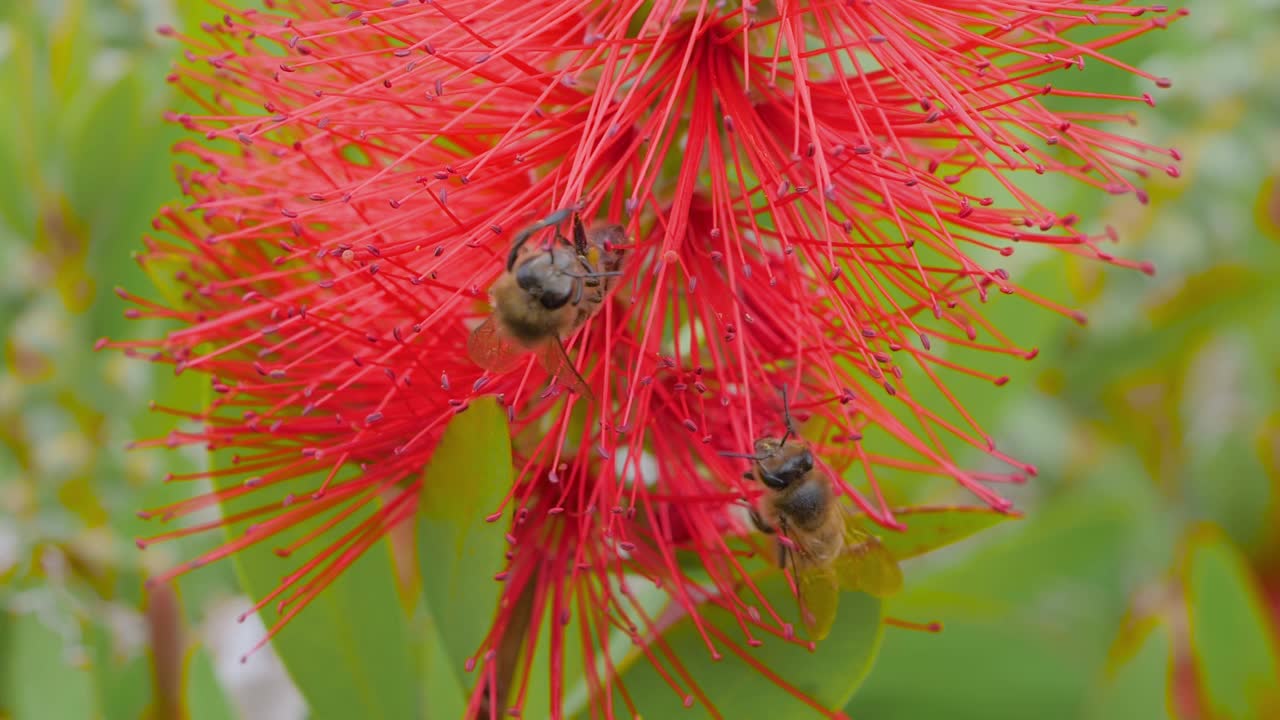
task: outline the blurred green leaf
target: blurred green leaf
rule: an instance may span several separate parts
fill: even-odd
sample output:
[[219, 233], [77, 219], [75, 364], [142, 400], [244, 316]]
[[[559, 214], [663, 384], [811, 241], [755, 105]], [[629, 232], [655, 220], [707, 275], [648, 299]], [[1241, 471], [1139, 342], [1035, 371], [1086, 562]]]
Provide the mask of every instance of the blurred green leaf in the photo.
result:
[[900, 532], [890, 531], [876, 532], [882, 543], [897, 560], [904, 560], [922, 555], [964, 539], [1000, 523], [1019, 516], [996, 512], [988, 507], [941, 506], [937, 507], [918, 507], [895, 511], [895, 517], [906, 526], [906, 530]]
[[0, 718], [10, 719], [15, 709], [12, 705], [14, 686], [17, 681], [16, 628], [15, 616], [8, 611], [0, 610]]
[[1266, 263], [1248, 263], [1242, 260], [1224, 259], [1200, 272], [1187, 276], [1172, 295], [1160, 298], [1151, 304], [1146, 320], [1152, 325], [1134, 333], [1091, 334], [1077, 362], [1064, 365], [1066, 386], [1079, 389], [1079, 393], [1068, 398], [1074, 405], [1086, 405], [1094, 402], [1099, 393], [1113, 391], [1134, 375], [1180, 365], [1204, 336], [1237, 319], [1250, 322], [1267, 321], [1268, 315], [1256, 312], [1259, 307], [1275, 307], [1280, 304], [1280, 288], [1273, 282]]
[[[1267, 474], [1255, 443], [1243, 432], [1233, 432], [1223, 438], [1221, 445], [1210, 453], [1196, 457], [1186, 470], [1187, 505], [1193, 509], [1193, 518], [1217, 523], [1231, 539], [1247, 551], [1261, 547], [1272, 527], [1271, 513], [1275, 513], [1277, 495], [1275, 486], [1276, 476]], [[1231, 482], [1222, 482], [1223, 478], [1232, 478]]]
[[1246, 563], [1237, 550], [1215, 530], [1203, 530], [1192, 538], [1187, 555], [1187, 573], [1184, 579], [1188, 605], [1190, 638], [1204, 703], [1214, 720], [1249, 720], [1276, 716], [1280, 711], [1280, 661], [1275, 644], [1275, 630], [1268, 621], [1264, 603]]
[[[944, 630], [932, 633], [891, 629], [872, 674], [846, 709], [850, 717], [883, 720], [914, 720], [937, 717], [952, 720], [1022, 720], [1031, 706], [1042, 720], [1078, 720], [1086, 694], [1104, 660], [1126, 604], [1129, 558], [1118, 549], [1132, 547], [1134, 529], [1130, 504], [1113, 501], [1095, 490], [1082, 497], [1062, 498], [1024, 522], [999, 527], [988, 542], [968, 553], [926, 555], [913, 564], [905, 590], [886, 604], [886, 615], [917, 621], [941, 621]], [[1119, 471], [1108, 478], [1115, 485], [1126, 479]]]
[[1123, 635], [1115, 648], [1113, 665], [1088, 717], [1092, 720], [1129, 720], [1137, 718], [1153, 720], [1170, 717], [1170, 677], [1172, 658], [1172, 645], [1168, 628], [1163, 622], [1154, 619], [1143, 627]]
[[6, 687], [0, 687], [0, 694], [11, 706], [12, 720], [46, 720], [68, 718], [91, 720], [104, 717], [94, 701], [93, 679], [89, 672], [73, 665], [63, 636], [46, 626], [34, 612], [8, 617], [12, 624], [11, 659], [7, 661]]
[[197, 646], [190, 651], [187, 661], [186, 672], [186, 706], [189, 712], [190, 720], [238, 720], [238, 716], [216, 678], [212, 660], [203, 647]]
[[[45, 151], [55, 150], [45, 141], [50, 130], [46, 123], [49, 112], [49, 99], [46, 87], [41, 84], [46, 68], [40, 63], [47, 49], [47, 37], [37, 3], [13, 3], [12, 30], [8, 36], [12, 41], [0, 70], [0, 97], [6, 102], [0, 103], [0, 117], [5, 119], [2, 126], [13, 150], [16, 162], [11, 166], [23, 180], [33, 184], [40, 179]], [[22, 184], [14, 183], [21, 193]]]
[[472, 402], [469, 408], [449, 423], [424, 475], [417, 520], [417, 555], [425, 601], [458, 679], [458, 685], [466, 689], [472, 683], [461, 675], [466, 660], [474, 655], [486, 635], [503, 586], [493, 578], [503, 567], [506, 544], [503, 524], [486, 520], [502, 503], [513, 483], [510, 441], [506, 412], [493, 398], [487, 397]]
[[91, 59], [98, 49], [96, 39], [88, 29], [88, 9], [86, 0], [63, 0], [56, 14], [56, 18], [50, 29], [49, 67], [54, 95], [62, 100], [82, 92], [87, 83]]
[[421, 703], [423, 710], [423, 720], [441, 720], [464, 717], [468, 698], [459, 682], [457, 665], [446, 650], [440, 631], [434, 619], [424, 608], [415, 634], [423, 651], [421, 687]]
[[[721, 659], [714, 661], [701, 634], [689, 618], [681, 619], [663, 633], [660, 644], [650, 648], [680, 689], [675, 691], [647, 657], [635, 650], [621, 682], [645, 718], [701, 718], [713, 716], [683, 680], [686, 675], [697, 683], [697, 693], [703, 694], [721, 718], [781, 718], [820, 717], [825, 715], [801, 702], [795, 694], [805, 694], [826, 709], [842, 708], [872, 668], [883, 634], [881, 601], [864, 593], [841, 593], [839, 611], [830, 635], [813, 650], [773, 637], [764, 638], [761, 647], [750, 648], [743, 637], [740, 623], [734, 614], [707, 602], [700, 613]], [[757, 584], [772, 606], [781, 613], [797, 605], [784, 575], [772, 571]], [[678, 658], [688, 675], [675, 674], [667, 663], [666, 657]], [[614, 710], [626, 716], [629, 711], [615, 688]], [[753, 605], [759, 601], [744, 588], [743, 600]], [[685, 696], [694, 704], [686, 710]], [[777, 678], [762, 675], [761, 668]]]
[[216, 24], [220, 23], [225, 12], [217, 5], [206, 0], [175, 0], [176, 7], [182, 28], [189, 33], [194, 33], [199, 31], [201, 23], [207, 23]]
[[[6, 224], [18, 232], [26, 227], [31, 219], [29, 215], [31, 211], [26, 199], [28, 189], [22, 181], [21, 172], [18, 168], [17, 152], [14, 147], [14, 138], [0, 129], [0, 163], [0, 167], [11, 168], [13, 173], [6, 182], [0, 184], [0, 229]], [[0, 63], [0, 77], [7, 73], [6, 67], [9, 63]], [[0, 84], [0, 98], [6, 97], [4, 88]], [[5, 125], [4, 118], [0, 116], [0, 128]]]
[[[880, 720], [919, 720], [923, 718], [944, 718], [948, 720], [1025, 720], [1028, 708], [1036, 708], [1036, 719], [1079, 720], [1083, 694], [1106, 653], [1104, 642], [1092, 652], [1081, 652], [1079, 640], [1072, 644], [1059, 628], [1046, 629], [1021, 619], [1015, 622], [985, 621], [939, 613], [927, 617], [943, 621], [944, 629], [939, 634], [890, 629], [874, 672], [845, 710], [850, 717]], [[898, 615], [891, 605], [885, 612]]]
[[[21, 135], [26, 132], [23, 126], [31, 120], [20, 113], [0, 108], [0, 167], [5, 168], [9, 174], [5, 182], [0, 183], [0, 230], [6, 225], [12, 228], [16, 240], [33, 235], [38, 213], [33, 197], [39, 188], [40, 178], [39, 168], [29, 155], [32, 150]], [[30, 51], [20, 43], [10, 57], [0, 62], [0, 98], [6, 101], [2, 104], [21, 106], [22, 100], [18, 95], [18, 82], [12, 79], [26, 69], [26, 58], [16, 54]], [[0, 240], [7, 242], [2, 234]]]
[[105, 236], [115, 238], [111, 229], [117, 227], [121, 209], [129, 204], [134, 179], [141, 170], [134, 160], [144, 128], [141, 116], [143, 93], [139, 73], [125, 73], [100, 95], [71, 131], [67, 151], [68, 171], [67, 186], [69, 198], [79, 214]]
[[[111, 629], [100, 623], [92, 623], [86, 630], [86, 639], [92, 659], [92, 676], [98, 704], [107, 718], [140, 718], [151, 700], [151, 683], [146, 654], [136, 650], [131, 654], [123, 654]], [[115, 612], [123, 614], [129, 612], [129, 608], [119, 607]]]

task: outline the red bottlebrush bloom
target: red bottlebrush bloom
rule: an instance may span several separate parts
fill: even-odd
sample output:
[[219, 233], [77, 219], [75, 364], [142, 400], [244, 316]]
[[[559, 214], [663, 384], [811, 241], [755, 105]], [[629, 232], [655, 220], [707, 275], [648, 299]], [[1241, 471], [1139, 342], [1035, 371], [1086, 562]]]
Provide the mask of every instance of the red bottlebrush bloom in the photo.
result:
[[[511, 575], [566, 588], [605, 586], [611, 567], [624, 565], [663, 581], [683, 614], [706, 597], [688, 591], [673, 552], [692, 548], [722, 591], [745, 579], [723, 537], [748, 531], [737, 508], [756, 491], [740, 479], [741, 462], [720, 457], [781, 426], [777, 387], [789, 386], [815, 448], [862, 511], [887, 528], [896, 526], [880, 476], [887, 470], [950, 478], [996, 508], [1008, 506], [990, 485], [1019, 480], [1033, 469], [1001, 454], [945, 387], [948, 371], [1005, 382], [944, 357], [944, 344], [1032, 358], [982, 317], [981, 304], [993, 289], [1062, 310], [1014, 284], [998, 263], [1020, 244], [1042, 244], [1121, 265], [1067, 208], [1055, 208], [1023, 186], [1024, 176], [1051, 174], [1113, 193], [1143, 193], [1135, 183], [1152, 170], [1174, 173], [1175, 154], [1112, 133], [1117, 116], [1086, 102], [1137, 99], [1054, 88], [1054, 75], [1104, 62], [1166, 84], [1106, 56], [1109, 46], [1167, 24], [1166, 8], [1113, 1], [779, 3], [621, 2], [430, 3], [407, 0], [267, 0], [262, 10], [235, 10], [184, 42], [187, 60], [170, 77], [202, 110], [173, 118], [202, 136], [177, 148], [187, 159], [178, 176], [191, 206], [162, 212], [142, 262], [174, 275], [183, 301], [138, 303], [132, 313], [176, 319], [183, 326], [164, 338], [115, 344], [211, 379], [214, 400], [191, 414], [205, 429], [154, 442], [226, 449], [235, 462], [209, 471], [219, 490], [149, 514], [169, 520], [221, 503], [227, 523], [254, 520], [253, 531], [171, 572], [173, 576], [304, 523], [351, 528], [339, 546], [319, 550], [270, 597], [296, 613], [360, 552], [414, 512], [421, 474], [447, 421], [479, 395], [497, 395], [511, 410], [521, 472], [510, 499], [555, 543], [528, 562], [585, 568], [569, 574], [521, 570], [516, 554]], [[616, 292], [563, 344], [594, 399], [565, 399], [532, 354], [511, 373], [486, 373], [467, 357], [467, 335], [489, 313], [485, 293], [501, 272], [515, 233], [565, 207], [591, 222], [620, 223], [629, 242]], [[607, 615], [601, 594], [540, 587], [536, 603]], [[1004, 473], [967, 471], [954, 457], [956, 440], [1007, 464]], [[946, 406], [932, 408], [913, 399], [912, 384], [936, 385]], [[554, 530], [566, 503], [582, 510], [572, 529]], [[652, 628], [613, 617], [654, 643]], [[508, 621], [499, 621], [489, 643], [496, 654]], [[306, 492], [281, 496], [283, 488], [311, 478]], [[285, 549], [302, 550], [317, 530]]]

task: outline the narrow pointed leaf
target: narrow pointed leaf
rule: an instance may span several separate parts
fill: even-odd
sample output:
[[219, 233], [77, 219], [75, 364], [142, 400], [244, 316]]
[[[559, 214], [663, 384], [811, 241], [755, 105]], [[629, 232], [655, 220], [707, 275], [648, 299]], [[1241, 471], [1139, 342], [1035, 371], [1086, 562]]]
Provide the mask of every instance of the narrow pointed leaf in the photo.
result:
[[34, 613], [12, 616], [0, 610], [12, 624], [7, 632], [12, 634], [0, 679], [4, 684], [0, 689], [3, 707], [11, 712], [12, 720], [47, 720], [53, 718], [93, 718], [101, 716], [94, 697], [92, 676], [76, 660], [76, 650], [69, 647], [63, 636], [49, 627]]
[[421, 623], [416, 636], [423, 651], [421, 678], [421, 699], [425, 720], [430, 720], [462, 717], [466, 709], [467, 699], [459, 682], [459, 677], [451, 657], [446, 651], [436, 621], [422, 608]]
[[[414, 717], [418, 707], [417, 683], [407, 638], [408, 622], [398, 596], [391, 556], [385, 540], [370, 546], [301, 612], [295, 615], [271, 643], [309, 706], [312, 719], [362, 717]], [[317, 522], [329, 519], [325, 515], [302, 523], [268, 545], [264, 543], [239, 550], [234, 557], [240, 583], [251, 598], [261, 598], [275, 588], [283, 576], [296, 570], [306, 558], [338, 542], [351, 527], [350, 522], [339, 524], [308, 543], [301, 557], [280, 558], [271, 550], [314, 530]], [[283, 484], [280, 493], [319, 487], [323, 478], [309, 477]], [[280, 617], [273, 604], [260, 611], [264, 623], [270, 628]], [[241, 537], [246, 529], [242, 526], [228, 527], [229, 538]]]
[[1239, 552], [1216, 532], [1205, 531], [1192, 540], [1188, 553], [1186, 584], [1190, 637], [1204, 705], [1215, 720], [1250, 720], [1254, 718], [1275, 717], [1280, 711], [1280, 661], [1274, 639], [1276, 635], [1268, 620], [1259, 590]]
[[190, 720], [236, 720], [237, 714], [215, 674], [213, 661], [208, 652], [202, 647], [196, 647], [189, 653], [185, 670], [185, 703], [190, 713]]
[[1112, 666], [1095, 700], [1092, 712], [1087, 716], [1093, 720], [1126, 720], [1130, 718], [1149, 718], [1153, 720], [1170, 717], [1170, 677], [1172, 645], [1168, 627], [1162, 622], [1153, 621], [1138, 631], [1121, 639], [1114, 650]]
[[[413, 717], [418, 708], [414, 665], [406, 643], [407, 625], [396, 591], [395, 580], [389, 549], [379, 542], [342, 573], [303, 613], [297, 615], [273, 643], [283, 662], [311, 708], [310, 718], [391, 717]], [[274, 618], [272, 613], [266, 613], [268, 622]]]
[[1019, 516], [1000, 513], [985, 507], [947, 506], [919, 507], [895, 511], [895, 517], [906, 526], [906, 531], [876, 531], [884, 545], [896, 559], [903, 560], [923, 555]]
[[[872, 668], [883, 633], [881, 601], [863, 593], [843, 592], [831, 634], [812, 651], [771, 636], [758, 648], [749, 647], [733, 614], [708, 605], [701, 616], [720, 636], [734, 640], [732, 646], [718, 639], [714, 643], [723, 658], [713, 660], [701, 635], [687, 617], [673, 625], [661, 637], [673, 656], [679, 659], [721, 718], [795, 718], [820, 717], [819, 713], [783, 687], [784, 681], [825, 708], [837, 710], [845, 705]], [[684, 719], [714, 717], [696, 698], [688, 709], [682, 696], [671, 688], [647, 658], [635, 658], [623, 675], [623, 683], [644, 718], [678, 717]], [[796, 606], [783, 574], [771, 573], [758, 584], [772, 605], [781, 613]], [[778, 680], [763, 676], [753, 663], [777, 675]], [[626, 717], [621, 697], [615, 699], [615, 710]], [[664, 655], [655, 645], [655, 655]], [[800, 633], [798, 616], [794, 622]]]
[[[120, 653], [118, 642], [112, 636], [112, 629], [101, 623], [91, 623], [85, 631], [86, 649], [91, 653], [92, 673], [96, 702], [108, 717], [143, 717], [143, 712], [151, 702], [152, 684], [145, 652]], [[123, 608], [118, 608], [116, 612], [128, 612]]]
[[450, 665], [457, 671], [459, 687], [469, 688], [475, 679], [462, 676], [466, 660], [475, 654], [489, 627], [502, 587], [493, 577], [503, 569], [505, 548], [505, 523], [486, 520], [499, 508], [513, 481], [509, 431], [505, 410], [490, 397], [474, 401], [468, 409], [451, 421], [425, 472], [417, 522], [417, 552], [425, 602], [437, 629]]

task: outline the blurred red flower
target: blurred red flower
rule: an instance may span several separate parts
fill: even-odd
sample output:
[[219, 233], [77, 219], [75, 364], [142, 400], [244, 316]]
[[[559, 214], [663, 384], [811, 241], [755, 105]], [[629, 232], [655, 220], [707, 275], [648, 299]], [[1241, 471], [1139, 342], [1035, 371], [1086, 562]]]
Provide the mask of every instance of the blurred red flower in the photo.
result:
[[[694, 613], [705, 596], [687, 591], [673, 551], [692, 548], [722, 591], [745, 579], [724, 538], [748, 531], [738, 508], [755, 493], [740, 478], [741, 462], [720, 457], [781, 426], [777, 387], [790, 386], [805, 432], [861, 510], [886, 528], [896, 526], [881, 478], [888, 471], [949, 478], [994, 507], [1008, 507], [991, 485], [1019, 481], [1034, 469], [1002, 454], [946, 387], [945, 370], [1005, 382], [946, 358], [945, 345], [1033, 358], [983, 317], [981, 304], [993, 289], [1068, 312], [1014, 284], [999, 264], [1021, 244], [1039, 244], [1121, 265], [1068, 209], [1053, 207], [1022, 178], [1043, 174], [1146, 200], [1137, 183], [1151, 171], [1175, 173], [1176, 153], [1113, 134], [1116, 101], [1152, 102], [1049, 84], [1087, 62], [1111, 64], [1163, 87], [1167, 83], [1106, 56], [1107, 48], [1168, 23], [1167, 8], [1114, 1], [647, 2], [502, 3], [268, 0], [264, 10], [240, 10], [182, 40], [187, 57], [170, 79], [203, 110], [172, 117], [203, 137], [181, 143], [180, 183], [192, 204], [162, 211], [141, 262], [174, 278], [180, 296], [156, 303], [125, 293], [137, 315], [171, 318], [182, 326], [160, 339], [110, 343], [211, 379], [214, 399], [200, 411], [168, 410], [203, 425], [149, 444], [207, 446], [233, 456], [229, 464], [192, 477], [214, 478], [216, 492], [147, 513], [169, 521], [220, 504], [225, 517], [143, 542], [249, 521], [252, 530], [165, 575], [167, 579], [306, 523], [315, 529], [280, 552], [302, 551], [322, 528], [350, 527], [339, 546], [320, 548], [264, 602], [281, 602], [286, 622], [364, 550], [415, 511], [421, 473], [446, 423], [480, 395], [497, 395], [510, 410], [521, 473], [509, 501], [540, 535], [537, 552], [513, 552], [510, 578], [536, 584], [537, 606], [604, 614], [652, 642], [652, 628], [583, 589], [602, 586], [618, 563], [664, 582], [682, 613]], [[565, 347], [595, 399], [566, 398], [532, 357], [516, 371], [496, 376], [472, 364], [465, 347], [516, 232], [564, 208], [624, 227], [629, 243], [618, 290]], [[956, 461], [957, 440], [987, 454], [1007, 469], [974, 471]], [[511, 612], [501, 611], [486, 648], [497, 654]], [[913, 384], [943, 401], [917, 402]], [[762, 622], [738, 607], [745, 627]], [[874, 432], [878, 450], [858, 442]]]

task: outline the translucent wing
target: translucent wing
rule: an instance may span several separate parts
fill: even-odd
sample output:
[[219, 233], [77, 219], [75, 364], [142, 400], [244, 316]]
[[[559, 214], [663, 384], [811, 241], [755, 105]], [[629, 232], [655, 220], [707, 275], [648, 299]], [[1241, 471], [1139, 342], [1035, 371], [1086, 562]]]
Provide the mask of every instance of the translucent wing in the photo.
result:
[[478, 366], [496, 374], [506, 373], [518, 367], [528, 350], [506, 337], [502, 332], [492, 314], [469, 335], [467, 347], [469, 356]]
[[834, 567], [813, 562], [811, 557], [793, 535], [788, 533], [783, 526], [780, 530], [790, 541], [791, 547], [784, 541], [779, 541], [780, 563], [785, 569], [790, 569], [795, 580], [797, 600], [801, 618], [810, 640], [815, 642], [820, 641], [828, 635], [834, 623], [839, 601], [839, 581]]
[[547, 372], [575, 393], [586, 399], [590, 402], [594, 402], [594, 397], [585, 381], [578, 372], [569, 358], [559, 338], [553, 338], [545, 343], [538, 350], [538, 356]]
[[837, 573], [834, 568], [807, 564], [802, 561], [796, 573], [797, 592], [802, 620], [811, 640], [815, 642], [823, 640], [829, 633], [834, 623], [839, 603], [839, 593]]
[[846, 511], [844, 535], [845, 547], [835, 562], [834, 567], [841, 586], [851, 590], [860, 590], [879, 598], [892, 596], [901, 590], [904, 578], [897, 561], [878, 539], [860, 528], [855, 517]]

